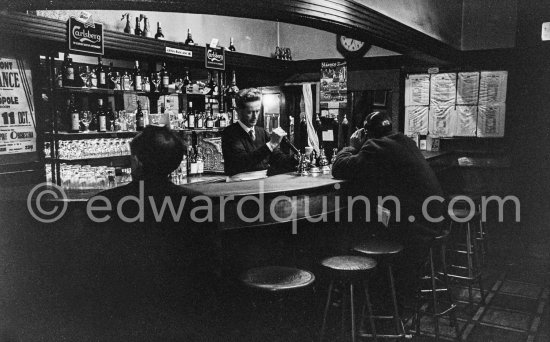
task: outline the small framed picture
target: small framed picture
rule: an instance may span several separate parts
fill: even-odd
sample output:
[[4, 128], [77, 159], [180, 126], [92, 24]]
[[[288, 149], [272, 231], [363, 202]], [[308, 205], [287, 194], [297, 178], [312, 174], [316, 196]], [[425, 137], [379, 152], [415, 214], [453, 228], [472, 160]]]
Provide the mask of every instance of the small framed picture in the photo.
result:
[[376, 106], [380, 106], [385, 107], [386, 105], [386, 98], [387, 92], [384, 90], [377, 90], [374, 92], [374, 96], [373, 105]]

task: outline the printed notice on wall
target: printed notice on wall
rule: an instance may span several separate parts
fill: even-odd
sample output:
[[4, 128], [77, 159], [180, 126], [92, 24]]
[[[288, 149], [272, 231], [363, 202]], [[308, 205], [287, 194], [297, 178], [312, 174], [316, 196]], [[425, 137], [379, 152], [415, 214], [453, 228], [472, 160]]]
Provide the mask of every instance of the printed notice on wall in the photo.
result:
[[429, 112], [429, 131], [431, 135], [439, 137], [451, 137], [455, 130], [456, 119], [456, 115], [455, 106], [431, 106]]
[[405, 108], [405, 118], [406, 116], [405, 125], [405, 134], [410, 135], [416, 133], [425, 135], [428, 131], [428, 116], [429, 106], [409, 106]]
[[501, 137], [504, 135], [505, 111], [505, 104], [494, 104], [484, 105], [480, 104], [478, 109], [477, 130], [477, 137]]
[[[347, 66], [346, 62], [322, 62], [321, 68], [320, 91], [320, 105], [321, 109], [345, 109], [347, 106]], [[334, 115], [334, 111], [325, 112], [321, 111], [321, 114], [325, 113], [331, 116]]]
[[33, 101], [31, 74], [29, 67], [20, 59], [0, 57], [0, 70], [1, 74], [0, 81], [0, 156], [3, 155], [15, 154], [36, 151], [36, 136], [35, 113]]
[[457, 91], [457, 99], [456, 103], [459, 104], [473, 105], [477, 105], [479, 86], [479, 72], [463, 72], [458, 74]]
[[507, 78], [508, 74], [507, 71], [485, 71], [481, 72], [479, 98], [479, 103], [505, 103], [506, 99], [507, 83]]
[[476, 130], [477, 120], [478, 106], [457, 106], [456, 109], [457, 118], [455, 131], [454, 134], [456, 136], [476, 136]]
[[431, 105], [442, 106], [450, 106], [455, 104], [456, 94], [456, 73], [443, 73], [439, 74], [432, 75], [430, 84], [431, 82], [430, 95]]
[[406, 80], [405, 93], [405, 106], [424, 105], [429, 105], [430, 96], [430, 75], [426, 74], [420, 74], [416, 75], [409, 75]]

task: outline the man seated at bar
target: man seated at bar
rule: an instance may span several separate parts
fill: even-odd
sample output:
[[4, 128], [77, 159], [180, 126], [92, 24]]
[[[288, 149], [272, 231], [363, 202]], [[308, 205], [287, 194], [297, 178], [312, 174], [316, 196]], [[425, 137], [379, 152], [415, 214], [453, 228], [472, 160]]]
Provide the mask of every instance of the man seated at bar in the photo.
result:
[[231, 125], [224, 129], [222, 137], [222, 149], [224, 160], [225, 173], [229, 176], [234, 176], [237, 180], [240, 174], [267, 170], [267, 175], [272, 175], [287, 172], [294, 170], [297, 162], [292, 156], [282, 152], [279, 147], [284, 136], [278, 130], [274, 130], [270, 135], [261, 127], [256, 126], [261, 108], [261, 92], [257, 89], [251, 88], [241, 90], [237, 96], [236, 102], [239, 121]]
[[[200, 201], [194, 202], [196, 193], [185, 187], [173, 184], [169, 178], [170, 173], [178, 167], [184, 155], [184, 145], [177, 135], [166, 127], [148, 126], [130, 142], [131, 156], [132, 180], [129, 184], [104, 191], [88, 200], [97, 207], [103, 207], [106, 201], [111, 209], [98, 211], [92, 217], [103, 218], [110, 214], [110, 220], [95, 226], [89, 243], [97, 249], [93, 267], [98, 268], [93, 279], [98, 283], [94, 293], [99, 296], [98, 303], [103, 303], [97, 311], [102, 312], [112, 307], [118, 307], [116, 314], [127, 315], [124, 310], [140, 312], [134, 319], [147, 323], [149, 327], [160, 324], [155, 313], [178, 307], [180, 329], [184, 340], [196, 340], [196, 336], [214, 334], [208, 322], [217, 315], [211, 312], [217, 307], [214, 285], [218, 283], [218, 260], [214, 226], [207, 222], [194, 222], [191, 212], [194, 205], [203, 205]], [[132, 321], [138, 329], [148, 329], [142, 323]], [[105, 317], [111, 317], [112, 312], [105, 312]]]
[[[399, 205], [390, 200], [384, 203], [384, 207], [390, 211], [390, 223], [388, 229], [372, 224], [361, 225], [371, 232], [387, 238], [398, 241], [405, 247], [397, 266], [396, 277], [401, 277], [401, 295], [410, 295], [417, 280], [416, 271], [429, 251], [428, 242], [440, 232], [440, 224], [431, 222], [430, 218], [423, 215], [422, 207], [425, 200], [431, 196], [443, 196], [443, 192], [435, 174], [413, 140], [398, 132], [392, 132], [391, 120], [385, 113], [374, 112], [367, 115], [364, 121], [364, 128], [356, 131], [350, 138], [350, 145], [338, 153], [331, 172], [335, 178], [353, 180], [358, 195], [366, 195], [370, 201], [371, 222], [376, 220], [378, 196], [394, 196], [398, 199]], [[427, 213], [431, 218], [440, 218], [443, 212], [443, 204], [436, 200], [428, 202]], [[401, 210], [397, 218], [397, 206]]]

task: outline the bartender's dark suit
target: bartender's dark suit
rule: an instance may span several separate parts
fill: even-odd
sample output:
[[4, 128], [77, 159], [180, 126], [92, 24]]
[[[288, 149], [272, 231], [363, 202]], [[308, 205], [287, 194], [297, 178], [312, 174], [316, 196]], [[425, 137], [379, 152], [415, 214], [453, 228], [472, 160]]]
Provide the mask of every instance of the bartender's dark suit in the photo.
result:
[[[407, 282], [416, 280], [413, 269], [417, 269], [428, 250], [427, 246], [429, 241], [440, 232], [440, 224], [426, 222], [422, 214], [422, 205], [425, 199], [432, 195], [443, 196], [443, 192], [435, 174], [416, 145], [413, 140], [400, 133], [391, 133], [380, 138], [373, 138], [366, 141], [358, 152], [354, 147], [347, 147], [338, 153], [332, 168], [332, 173], [335, 178], [351, 180], [356, 191], [355, 195], [366, 195], [371, 203], [371, 222], [377, 222], [376, 210], [377, 196], [394, 196], [399, 199], [401, 211], [400, 222], [396, 222], [396, 210], [391, 201], [385, 203], [384, 207], [392, 211], [389, 228], [382, 228], [378, 225], [366, 223], [360, 223], [370, 233], [374, 232], [384, 237], [399, 241], [406, 247], [401, 259], [401, 266], [396, 275], [405, 277]], [[432, 201], [427, 210], [431, 217], [440, 217], [443, 212], [443, 205], [437, 201]], [[361, 205], [360, 214], [364, 222], [364, 207]], [[412, 214], [415, 218], [414, 223], [410, 223], [409, 218]]]
[[225, 173], [230, 176], [240, 173], [263, 170], [268, 170], [268, 175], [272, 175], [291, 171], [295, 170], [296, 160], [289, 155], [284, 153], [279, 148], [275, 148], [272, 152], [266, 144], [270, 139], [270, 135], [261, 127], [255, 126], [247, 128], [254, 131], [253, 138], [251, 134], [246, 131], [241, 123], [237, 122], [224, 129], [222, 136], [222, 148]]

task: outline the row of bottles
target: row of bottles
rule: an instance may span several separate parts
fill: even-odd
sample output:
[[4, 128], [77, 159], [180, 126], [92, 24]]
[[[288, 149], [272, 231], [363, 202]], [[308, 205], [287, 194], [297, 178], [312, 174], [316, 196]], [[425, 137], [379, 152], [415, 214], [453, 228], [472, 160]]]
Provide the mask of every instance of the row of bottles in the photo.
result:
[[[126, 18], [126, 24], [124, 30], [125, 33], [140, 36], [152, 38], [153, 36], [149, 24], [149, 20], [147, 16], [140, 14], [140, 16], [136, 16], [134, 29], [132, 30], [130, 23], [130, 13], [126, 13], [122, 15], [121, 21]], [[164, 40], [165, 38], [162, 29], [160, 20], [157, 24], [157, 30], [154, 38], [158, 40]], [[184, 40], [184, 45], [188, 46], [192, 46], [196, 45], [192, 37], [190, 29], [187, 29], [187, 36], [185, 42]], [[233, 37], [230, 37], [230, 45], [225, 49], [231, 51], [236, 51], [234, 44]], [[143, 30], [141, 27], [141, 21], [143, 21]]]

